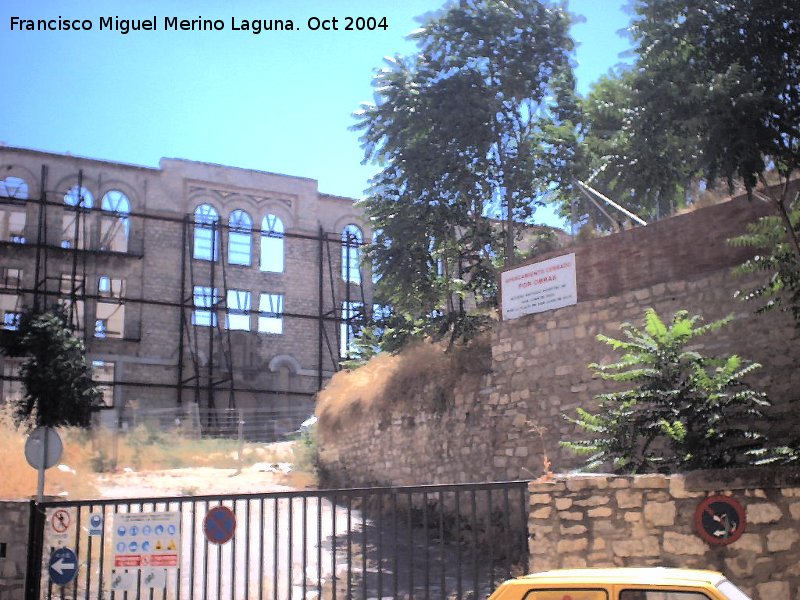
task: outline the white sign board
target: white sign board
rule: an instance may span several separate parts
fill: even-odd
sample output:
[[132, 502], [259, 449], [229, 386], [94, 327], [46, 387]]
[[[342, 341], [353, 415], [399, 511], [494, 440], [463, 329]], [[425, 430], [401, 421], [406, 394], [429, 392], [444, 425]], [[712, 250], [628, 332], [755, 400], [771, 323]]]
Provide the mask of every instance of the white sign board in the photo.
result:
[[178, 568], [180, 560], [179, 551], [181, 544], [181, 512], [157, 512], [155, 513], [121, 513], [114, 515], [113, 549], [114, 547], [113, 564], [115, 568], [136, 568], [151, 567]]
[[523, 266], [504, 272], [501, 276], [501, 303], [503, 320], [508, 320], [531, 314], [577, 304], [577, 294], [575, 254], [570, 254]]

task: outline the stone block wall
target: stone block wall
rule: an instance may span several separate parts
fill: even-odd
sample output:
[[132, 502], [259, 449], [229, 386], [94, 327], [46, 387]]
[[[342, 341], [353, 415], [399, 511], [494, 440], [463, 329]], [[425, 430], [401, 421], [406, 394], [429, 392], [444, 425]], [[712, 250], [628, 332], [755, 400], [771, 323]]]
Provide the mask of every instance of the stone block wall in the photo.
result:
[[[666, 566], [719, 570], [756, 600], [800, 598], [800, 470], [745, 469], [732, 471], [711, 471], [669, 476], [654, 475], [625, 477], [600, 475], [561, 476], [550, 482], [529, 484], [529, 571], [576, 567]], [[744, 507], [746, 518], [745, 533], [730, 545], [709, 545], [695, 532], [694, 517], [696, 508], [702, 500], [717, 493], [732, 496]]]
[[24, 596], [25, 579], [27, 567], [28, 541], [28, 536], [31, 502], [0, 501], [0, 600], [22, 600]]
[[336, 431], [320, 430], [321, 461], [332, 482], [343, 485], [448, 483], [535, 478], [543, 473], [545, 452], [555, 472], [566, 472], [580, 466], [584, 460], [558, 444], [564, 439], [577, 439], [580, 434], [564, 415], [575, 415], [576, 406], [591, 408], [596, 395], [612, 389], [588, 369], [589, 362], [611, 363], [620, 356], [595, 338], [600, 332], [616, 338], [621, 322], [642, 323], [645, 308], [653, 307], [666, 320], [681, 308], [703, 316], [706, 322], [732, 315], [731, 324], [696, 340], [692, 347], [707, 355], [736, 354], [764, 365], [750, 379], [751, 386], [766, 391], [773, 404], [774, 436], [796, 432], [800, 384], [800, 335], [790, 315], [776, 311], [756, 316], [755, 305], [735, 297], [735, 291], [754, 283], [731, 273], [731, 267], [744, 261], [747, 252], [729, 247], [727, 239], [744, 231], [746, 224], [769, 210], [766, 204], [739, 199], [567, 248], [560, 253], [576, 252], [578, 304], [495, 324], [491, 332], [491, 356], [486, 356], [486, 375], [468, 377], [454, 387], [451, 403], [430, 411], [430, 398], [411, 398], [378, 414], [366, 411], [349, 416], [348, 425]]

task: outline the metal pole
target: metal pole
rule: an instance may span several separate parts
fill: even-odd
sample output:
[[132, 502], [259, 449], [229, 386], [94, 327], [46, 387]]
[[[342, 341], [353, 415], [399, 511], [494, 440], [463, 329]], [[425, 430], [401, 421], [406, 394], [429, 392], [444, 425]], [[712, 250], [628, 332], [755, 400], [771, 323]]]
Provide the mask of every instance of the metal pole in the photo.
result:
[[179, 326], [178, 347], [177, 382], [177, 403], [180, 407], [182, 403], [183, 377], [184, 345], [185, 323], [186, 314], [185, 305], [187, 299], [186, 292], [186, 259], [187, 243], [188, 215], [185, 215], [182, 231], [181, 256], [181, 278]]
[[323, 238], [324, 234], [323, 229], [320, 225], [319, 231], [318, 246], [318, 265], [319, 269], [318, 286], [318, 360], [317, 389], [321, 391], [323, 384], [323, 346], [324, 326], [325, 326], [323, 309], [324, 293], [323, 250]]

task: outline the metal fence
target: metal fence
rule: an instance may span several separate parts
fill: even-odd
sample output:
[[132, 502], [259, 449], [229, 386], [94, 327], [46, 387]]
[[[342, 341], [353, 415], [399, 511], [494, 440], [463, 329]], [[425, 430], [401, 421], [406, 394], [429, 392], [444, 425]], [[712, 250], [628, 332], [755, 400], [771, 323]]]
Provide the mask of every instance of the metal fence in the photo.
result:
[[[499, 583], [527, 565], [527, 519], [526, 482], [502, 482], [498, 483], [288, 492], [245, 495], [39, 503], [34, 513], [26, 598], [199, 599], [229, 600], [362, 599], [372, 598], [485, 599]], [[173, 519], [175, 532], [171, 538], [148, 539], [140, 526], [134, 535], [131, 523], [148, 523], [162, 518]], [[226, 506], [234, 520], [209, 529], [208, 518], [226, 514]], [[75, 577], [65, 583], [70, 567], [76, 570]], [[231, 540], [220, 534], [227, 527]]]
[[183, 437], [199, 439], [205, 438], [241, 439], [249, 441], [266, 442], [280, 441], [297, 432], [302, 424], [313, 413], [313, 406], [300, 406], [224, 409], [210, 409], [193, 404], [182, 407], [155, 409], [139, 409], [133, 413], [132, 420], [133, 427], [143, 426], [159, 432], [174, 433]]

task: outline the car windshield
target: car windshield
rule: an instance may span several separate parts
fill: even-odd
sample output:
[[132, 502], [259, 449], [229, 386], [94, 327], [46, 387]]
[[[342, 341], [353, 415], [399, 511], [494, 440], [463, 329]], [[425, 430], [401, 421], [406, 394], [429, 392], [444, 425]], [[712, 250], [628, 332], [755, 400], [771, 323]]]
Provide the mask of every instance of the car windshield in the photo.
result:
[[730, 600], [751, 600], [749, 596], [748, 596], [728, 580], [724, 580], [717, 584], [717, 588]]

